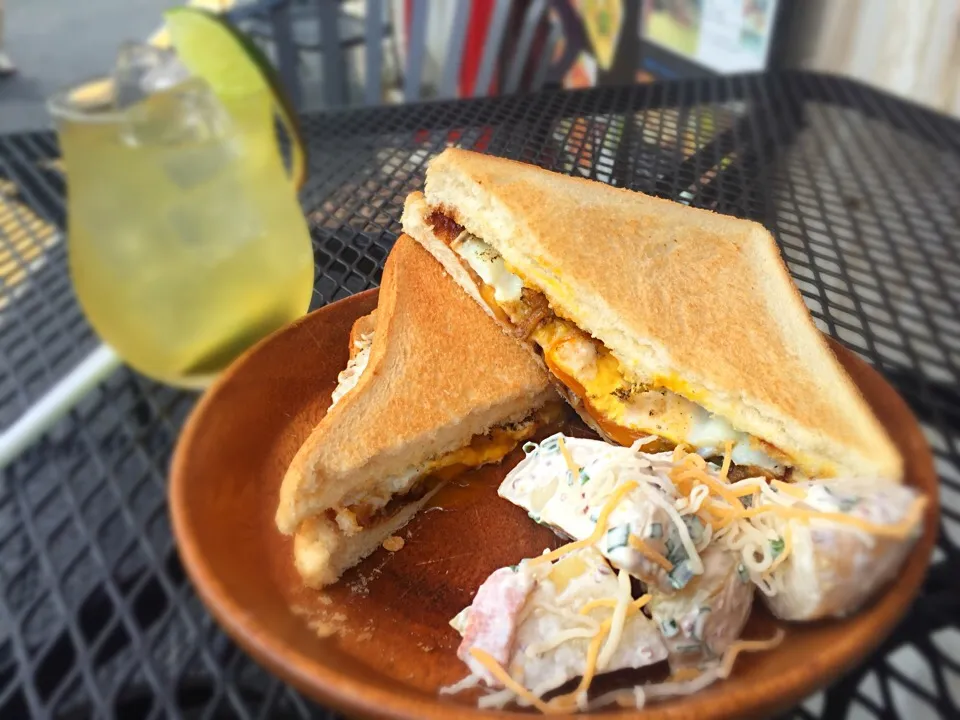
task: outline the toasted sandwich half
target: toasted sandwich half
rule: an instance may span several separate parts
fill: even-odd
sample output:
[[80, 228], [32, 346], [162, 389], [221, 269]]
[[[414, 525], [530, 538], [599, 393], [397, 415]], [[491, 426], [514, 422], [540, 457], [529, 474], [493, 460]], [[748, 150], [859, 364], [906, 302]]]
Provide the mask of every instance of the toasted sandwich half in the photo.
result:
[[902, 458], [817, 330], [780, 257], [772, 236], [761, 225], [520, 163], [457, 149], [446, 149], [430, 163], [424, 193], [409, 196], [403, 216], [404, 229], [433, 253], [456, 281], [543, 360], [572, 406], [605, 438], [626, 445], [652, 434], [661, 440], [645, 447], [650, 452], [683, 443], [707, 457], [723, 455], [729, 445], [735, 467], [731, 479], [753, 475], [809, 477], [864, 476], [897, 483], [902, 477]]
[[470, 468], [499, 461], [517, 445], [533, 435], [539, 427], [557, 423], [565, 409], [542, 367], [460, 290], [434, 259], [409, 237], [401, 236], [386, 261], [376, 314], [359, 320], [351, 333], [351, 360], [340, 377], [333, 405], [293, 458], [281, 487], [275, 524], [282, 533], [295, 535], [295, 565], [308, 586], [320, 587], [335, 582], [344, 570], [358, 563], [407, 522], [447, 480]]

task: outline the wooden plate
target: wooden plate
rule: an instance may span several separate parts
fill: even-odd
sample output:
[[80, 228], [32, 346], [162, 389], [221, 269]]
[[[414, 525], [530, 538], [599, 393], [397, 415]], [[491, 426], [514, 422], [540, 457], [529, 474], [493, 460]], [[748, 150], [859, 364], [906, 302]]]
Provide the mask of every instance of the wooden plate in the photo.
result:
[[[260, 343], [231, 367], [202, 398], [183, 431], [173, 461], [169, 504], [182, 560], [203, 601], [229, 634], [264, 666], [318, 701], [355, 715], [421, 719], [447, 717], [452, 713], [481, 716], [471, 697], [439, 696], [437, 689], [467, 674], [455, 654], [459, 637], [446, 623], [465, 606], [488, 573], [556, 544], [552, 534], [528, 520], [524, 512], [496, 496], [497, 485], [522, 454], [518, 450], [499, 467], [481, 469], [441, 492], [432, 503], [440, 509], [423, 512], [403, 531], [406, 547], [393, 555], [381, 549], [326, 592], [304, 590], [293, 568], [291, 540], [277, 533], [273, 521], [279, 485], [289, 460], [325, 411], [339, 371], [346, 365], [350, 324], [376, 307], [377, 291], [369, 291], [325, 307]], [[923, 579], [934, 542], [939, 513], [936, 478], [928, 445], [905, 403], [875, 371], [837, 344], [833, 348], [907, 459], [908, 481], [930, 497], [925, 532], [895, 583], [861, 613], [847, 620], [788, 626], [786, 641], [775, 651], [740, 656], [732, 677], [696, 695], [652, 706], [639, 713], [613, 710], [602, 713], [659, 718], [720, 718], [767, 715], [794, 705], [814, 690], [831, 682], [873, 650], [908, 608]], [[777, 621], [755, 609], [744, 636], [769, 638]]]

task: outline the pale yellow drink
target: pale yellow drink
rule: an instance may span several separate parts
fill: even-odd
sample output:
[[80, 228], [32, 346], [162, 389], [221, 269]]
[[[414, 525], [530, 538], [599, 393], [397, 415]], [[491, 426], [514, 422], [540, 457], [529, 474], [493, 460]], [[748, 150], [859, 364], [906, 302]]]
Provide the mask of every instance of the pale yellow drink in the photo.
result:
[[199, 120], [195, 128], [183, 113], [184, 103], [204, 101], [203, 81], [191, 78], [182, 86], [152, 95], [124, 112], [100, 107], [73, 91], [53, 101], [68, 182], [68, 248], [70, 268], [78, 299], [95, 330], [132, 366], [155, 379], [182, 386], [202, 386], [252, 343], [303, 314], [309, 305], [315, 273], [308, 227], [278, 150], [273, 123], [273, 101], [267, 91], [221, 99], [221, 116], [212, 128]]

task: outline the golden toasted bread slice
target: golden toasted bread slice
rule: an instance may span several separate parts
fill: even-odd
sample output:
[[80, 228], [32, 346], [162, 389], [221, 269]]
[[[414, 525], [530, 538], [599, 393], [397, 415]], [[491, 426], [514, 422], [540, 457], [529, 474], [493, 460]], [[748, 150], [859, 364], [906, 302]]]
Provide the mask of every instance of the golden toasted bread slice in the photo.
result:
[[[535, 166], [450, 148], [430, 162], [426, 182], [427, 226], [464, 229], [498, 253], [507, 269], [548, 301], [551, 313], [598, 343], [600, 360], [612, 355], [628, 385], [610, 385], [618, 394], [635, 387], [643, 397], [662, 391], [666, 400], [644, 416], [657, 434], [671, 434], [650, 419], [665, 412], [675, 425], [690, 413], [723, 419], [765, 453], [811, 477], [855, 475], [899, 482], [903, 473], [901, 457], [812, 322], [810, 316], [779, 255], [774, 239], [761, 225], [599, 183], [549, 172]], [[424, 231], [411, 222], [407, 231], [423, 241]], [[470, 284], [463, 274], [453, 273], [462, 285]]]
[[376, 548], [382, 538], [398, 529], [453, 471], [499, 460], [530, 433], [547, 406], [559, 403], [548, 376], [529, 353], [510, 339], [449, 277], [429, 254], [408, 236], [401, 236], [387, 259], [375, 318], [359, 321], [353, 328], [351, 344], [357, 343], [374, 328], [368, 358], [351, 390], [343, 394], [300, 448], [283, 479], [276, 518], [277, 527], [287, 535], [300, 531], [295, 545], [298, 565], [308, 584], [321, 585], [335, 581], [342, 571]]

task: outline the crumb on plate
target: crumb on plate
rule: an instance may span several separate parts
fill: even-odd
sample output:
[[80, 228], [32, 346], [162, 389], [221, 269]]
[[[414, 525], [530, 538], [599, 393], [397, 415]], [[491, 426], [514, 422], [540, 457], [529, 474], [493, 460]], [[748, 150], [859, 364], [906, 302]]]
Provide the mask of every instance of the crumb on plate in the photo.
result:
[[383, 548], [391, 552], [399, 551], [404, 546], [405, 542], [401, 536], [394, 535], [387, 538], [382, 544]]

